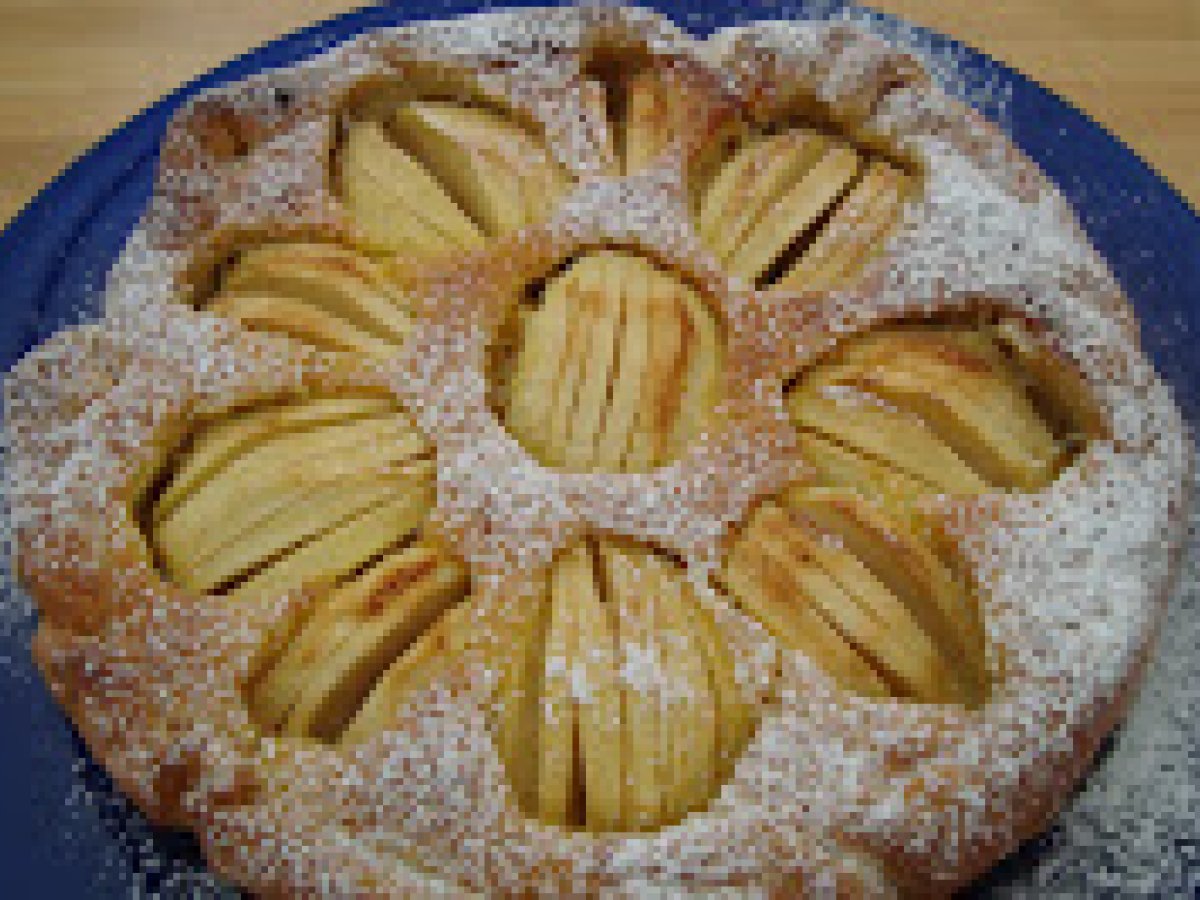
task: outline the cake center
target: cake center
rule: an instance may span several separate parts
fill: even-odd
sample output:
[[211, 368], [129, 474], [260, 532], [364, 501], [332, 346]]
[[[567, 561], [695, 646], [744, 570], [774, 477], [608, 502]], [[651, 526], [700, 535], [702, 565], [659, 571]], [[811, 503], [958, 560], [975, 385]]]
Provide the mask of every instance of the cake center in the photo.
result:
[[493, 363], [494, 399], [501, 418], [518, 441], [544, 465], [576, 472], [641, 472], [667, 464], [705, 430], [721, 395], [723, 346], [717, 317], [694, 287], [642, 256], [621, 250], [601, 250], [582, 256], [550, 278], [532, 301], [520, 305], [510, 350]]

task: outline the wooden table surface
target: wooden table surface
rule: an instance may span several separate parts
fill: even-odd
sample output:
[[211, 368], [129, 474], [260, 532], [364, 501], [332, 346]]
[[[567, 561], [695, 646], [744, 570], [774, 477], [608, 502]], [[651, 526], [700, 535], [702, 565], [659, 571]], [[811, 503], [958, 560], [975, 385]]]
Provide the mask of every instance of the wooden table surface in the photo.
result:
[[[358, 5], [335, 0], [55, 0], [0, 0], [0, 223], [6, 222], [62, 167], [122, 121], [178, 84], [234, 55], [286, 31]], [[876, 0], [875, 6], [955, 36], [1022, 70], [1077, 104], [1119, 136], [1170, 179], [1195, 207], [1200, 201], [1200, 0]]]

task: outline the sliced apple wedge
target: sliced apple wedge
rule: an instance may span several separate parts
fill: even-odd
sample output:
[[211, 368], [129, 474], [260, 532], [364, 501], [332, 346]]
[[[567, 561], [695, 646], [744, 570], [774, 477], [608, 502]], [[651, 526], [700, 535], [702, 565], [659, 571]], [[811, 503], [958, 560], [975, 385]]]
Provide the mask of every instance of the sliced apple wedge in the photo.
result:
[[[844, 445], [821, 433], [804, 430], [797, 433], [798, 448], [804, 460], [815, 471], [815, 484], [840, 486], [866, 497], [876, 497], [891, 506], [908, 506], [931, 490], [931, 485], [897, 467], [890, 461], [875, 458], [857, 450], [852, 445]], [[804, 489], [809, 486], [802, 481], [793, 489]]]
[[386, 414], [374, 398], [332, 398], [282, 404], [247, 412], [200, 432], [149, 510], [152, 541], [169, 575], [197, 590], [213, 590], [249, 576], [352, 517], [366, 513], [403, 491], [427, 505], [434, 481], [428, 444], [406, 417], [393, 411]]
[[862, 168], [862, 159], [856, 151], [846, 146], [833, 145], [765, 210], [759, 220], [738, 244], [727, 259], [728, 270], [749, 282], [756, 282], [766, 275], [773, 264], [834, 205], [857, 177]]
[[681, 603], [681, 610], [696, 638], [711, 687], [712, 711], [715, 722], [714, 790], [731, 775], [737, 760], [753, 733], [760, 711], [755, 709], [753, 701], [747, 698], [737, 680], [735, 656], [713, 614], [708, 608], [698, 603]]
[[[777, 135], [753, 138], [738, 148], [718, 170], [701, 198], [698, 214], [698, 228], [702, 237], [722, 262], [729, 263], [770, 210], [774, 208], [789, 189], [805, 176], [830, 148], [830, 140], [822, 134], [804, 129], [793, 129]], [[792, 240], [790, 235], [783, 239], [784, 246]]]
[[250, 706], [261, 725], [289, 734], [333, 741], [355, 713], [376, 678], [452, 604], [464, 598], [468, 585], [465, 569], [428, 542], [418, 542], [391, 553], [325, 598], [272, 667], [258, 678], [250, 691]]
[[695, 604], [688, 585], [674, 570], [670, 562], [660, 557], [649, 557], [649, 568], [655, 568], [658, 584], [656, 617], [669, 689], [666, 693], [666, 726], [667, 792], [662, 805], [662, 821], [678, 821], [691, 811], [701, 808], [716, 791], [719, 753], [712, 679], [706, 663], [702, 639], [695, 629], [687, 608]]
[[1035, 336], [1028, 326], [1014, 316], [1001, 316], [992, 324], [992, 332], [998, 344], [1006, 350], [1014, 367], [1032, 395], [1042, 401], [1041, 409], [1060, 433], [1070, 442], [1077, 443], [1104, 436], [1109, 431], [1103, 410], [1076, 365], [1044, 339]]
[[330, 589], [384, 552], [398, 540], [413, 533], [424, 521], [433, 502], [432, 484], [419, 486], [416, 490], [399, 489], [391, 492], [383, 502], [314, 536], [245, 580], [226, 595], [233, 604], [243, 599], [276, 595], [301, 586], [316, 595]]
[[500, 660], [501, 674], [493, 704], [492, 726], [498, 753], [505, 765], [508, 777], [522, 809], [535, 812], [538, 807], [538, 776], [539, 754], [532, 750], [538, 746], [542, 691], [544, 650], [551, 606], [550, 578], [546, 578], [542, 589], [536, 596], [523, 598], [512, 637], [510, 651]]
[[411, 644], [405, 652], [391, 664], [374, 685], [366, 699], [342, 732], [338, 742], [341, 746], [351, 746], [368, 741], [397, 727], [409, 713], [407, 695], [430, 683], [439, 668], [456, 659], [472, 642], [472, 632], [475, 625], [473, 600], [468, 596], [464, 601], [449, 606], [433, 625]]
[[[803, 383], [789, 398], [789, 408], [796, 426], [805, 432], [845, 449], [882, 469], [890, 470], [906, 481], [921, 483], [927, 493], [976, 494], [985, 490], [991, 485], [921, 418], [909, 411], [883, 402], [857, 385], [827, 385], [814, 380]], [[815, 464], [837, 465], [837, 458], [814, 453]]]
[[193, 434], [183, 457], [166, 485], [155, 499], [152, 511], [154, 521], [160, 521], [220, 469], [255, 446], [263, 443], [271, 437], [369, 418], [382, 419], [396, 415], [394, 401], [385, 397], [346, 396], [308, 399], [261, 405], [214, 421]]
[[392, 141], [380, 123], [373, 121], [358, 121], [349, 123], [342, 153], [342, 186], [345, 202], [369, 246], [377, 251], [421, 258], [443, 256], [481, 246], [483, 235], [477, 225], [422, 163]]
[[622, 703], [618, 667], [615, 609], [603, 595], [595, 544], [590, 542], [568, 552], [558, 567], [563, 574], [562, 586], [572, 592], [564, 598], [575, 606], [573, 618], [577, 631], [573, 644], [572, 673], [577, 686], [573, 693], [576, 735], [576, 774], [582, 779], [575, 789], [582, 798], [581, 808], [577, 809], [582, 824], [593, 830], [607, 831], [621, 829], [624, 762], [622, 755]]
[[821, 369], [808, 381], [809, 385], [842, 385], [863, 392], [914, 416], [993, 486], [1034, 490], [1049, 482], [1062, 460], [1064, 451], [1024, 389], [1003, 366], [973, 346], [972, 340], [950, 331], [898, 330], [873, 333], [847, 346], [839, 363]]
[[723, 156], [717, 153], [697, 167], [691, 192], [698, 234], [728, 271], [756, 287], [802, 291], [828, 291], [846, 285], [884, 242], [898, 219], [913, 178], [898, 165], [846, 143], [826, 133], [802, 127], [787, 127], [775, 132], [751, 129], [729, 133], [734, 147]]
[[418, 475], [411, 467], [425, 451], [424, 445], [404, 442], [412, 433], [406, 422], [393, 420], [334, 425], [313, 431], [285, 435], [252, 449], [232, 462], [157, 523], [156, 534], [169, 558], [175, 546], [185, 547], [189, 566], [206, 557], [209, 549], [227, 543], [243, 528], [251, 528], [262, 515], [324, 489], [336, 495], [336, 485], [373, 482], [381, 486], [407, 473]]
[[[974, 699], [963, 679], [957, 646], [945, 647], [928, 632], [892, 588], [859, 558], [850, 546], [823, 539], [824, 534], [806, 526], [779, 507], [769, 503], [755, 513], [731, 554], [732, 586], [739, 599], [752, 613], [766, 613], [765, 624], [790, 619], [804, 623], [802, 642], [796, 646], [846, 688], [875, 696], [888, 695], [934, 703], [968, 703]], [[773, 626], [785, 641], [794, 640], [796, 632], [785, 623]], [[818, 620], [827, 626], [819, 631], [812, 626]]]
[[597, 831], [651, 830], [679, 820], [708, 803], [752, 733], [761, 712], [743, 698], [736, 680], [733, 658], [709, 612], [700, 606], [683, 569], [670, 559], [647, 548], [588, 537], [563, 551], [548, 570], [542, 590], [525, 604], [502, 658], [492, 721], [497, 749], [525, 811], [556, 827]]
[[927, 535], [915, 531], [906, 517], [889, 512], [853, 493], [837, 489], [803, 488], [787, 492], [782, 500], [785, 507], [817, 533], [831, 535], [882, 584], [901, 601], [923, 630], [938, 644], [970, 695], [966, 705], [978, 705], [986, 691], [986, 642], [979, 609], [970, 591], [928, 546]]
[[908, 178], [901, 170], [881, 159], [871, 163], [858, 183], [852, 188], [804, 253], [776, 282], [775, 287], [786, 290], [803, 291], [826, 291], [845, 286], [864, 265], [874, 250], [880, 246], [897, 221], [903, 205]]
[[[802, 652], [844, 689], [870, 697], [885, 698], [891, 693], [883, 678], [832, 623], [799, 591], [780, 531], [791, 527], [780, 515], [770, 513], [766, 516], [754, 516], [732, 545], [720, 576], [723, 587], [741, 608], [757, 619], [785, 648]], [[772, 544], [780, 545], [779, 552], [770, 552]]]
[[506, 116], [489, 109], [448, 102], [422, 101], [402, 105], [388, 122], [393, 140], [424, 166], [486, 234], [499, 235], [527, 226], [545, 217], [547, 209], [569, 188], [570, 179], [538, 136]]
[[644, 258], [617, 251], [598, 251], [584, 257], [546, 285], [541, 304], [529, 313], [512, 362], [505, 419], [511, 431], [546, 464], [578, 471], [640, 471], [664, 464], [707, 426], [719, 398], [721, 349], [717, 319], [694, 289]]
[[574, 553], [569, 555], [554, 568], [551, 577], [551, 609], [544, 649], [541, 712], [538, 730], [538, 817], [551, 825], [565, 826], [579, 822], [579, 811], [573, 803], [580, 786], [574, 781], [580, 773], [575, 763], [577, 733], [573, 693], [574, 666], [577, 652], [576, 593], [582, 588], [578, 581], [591, 579], [590, 566], [578, 562]]
[[[777, 526], [775, 554], [805, 557], [859, 605], [831, 603], [835, 591], [803, 565], [789, 576], [818, 604], [824, 617], [853, 644], [898, 696], [977, 707], [987, 699], [991, 678], [981, 611], [971, 592], [969, 571], [935, 518], [927, 518], [917, 501], [932, 494], [967, 496], [1001, 490], [1038, 490], [1050, 483], [1091, 423], [1088, 394], [1074, 368], [1036, 348], [1027, 332], [1015, 332], [1005, 319], [982, 311], [967, 318], [891, 325], [845, 344], [832, 359], [803, 374], [786, 401], [798, 429], [799, 447], [815, 474], [779, 495], [793, 526], [818, 539], [808, 547], [788, 533], [777, 513], [767, 520]], [[924, 636], [925, 649], [911, 635], [914, 628]], [[772, 539], [759, 527], [759, 544]]]
[[407, 302], [371, 261], [347, 249], [331, 244], [278, 243], [259, 246], [243, 252], [222, 277], [218, 291], [209, 302], [210, 309], [238, 318], [251, 327], [282, 332], [322, 346], [380, 354], [394, 352], [411, 330], [411, 317]]
[[208, 308], [212, 311], [239, 321], [250, 330], [284, 333], [323, 349], [377, 356], [385, 356], [395, 351], [395, 346], [357, 328], [344, 320], [295, 299], [273, 295], [227, 294], [214, 298]]
[[630, 830], [648, 830], [660, 823], [667, 786], [669, 760], [663, 750], [666, 736], [663, 651], [655, 617], [657, 580], [643, 570], [639, 557], [606, 545], [602, 550], [602, 561], [618, 628], [617, 641], [623, 708], [621, 753], [625, 763], [626, 805], [624, 811], [625, 827]]

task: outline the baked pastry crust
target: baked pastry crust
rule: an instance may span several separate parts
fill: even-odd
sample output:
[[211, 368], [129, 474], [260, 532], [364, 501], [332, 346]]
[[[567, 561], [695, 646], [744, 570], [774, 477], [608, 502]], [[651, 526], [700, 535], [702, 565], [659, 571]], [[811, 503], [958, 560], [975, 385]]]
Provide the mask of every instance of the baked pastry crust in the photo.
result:
[[[365, 35], [303, 64], [210, 92], [190, 104], [170, 126], [152, 206], [111, 276], [103, 321], [56, 336], [21, 363], [8, 381], [9, 490], [22, 578], [40, 606], [35, 655], [54, 693], [115, 779], [154, 819], [194, 830], [215, 870], [265, 895], [643, 894], [755, 889], [774, 896], [948, 894], [1047, 823], [1122, 712], [1149, 653], [1182, 528], [1190, 450], [1176, 406], [1140, 350], [1132, 311], [1056, 189], [991, 124], [943, 93], [916, 59], [853, 25], [763, 22], [696, 41], [651, 12], [609, 7], [492, 14]], [[711, 603], [751, 690], [771, 671], [773, 700], [712, 802], [655, 832], [561, 830], [522, 812], [488, 726], [495, 651], [520, 624], [516, 610], [575, 539], [633, 540], [681, 559], [700, 594], [744, 521], [806, 472], [781, 386], [859, 333], [910, 318], [965, 314], [982, 307], [1018, 318], [1080, 373], [1095, 404], [1098, 432], [1049, 486], [1022, 492], [926, 497], [921, 511], [970, 567], [986, 625], [991, 694], [979, 709], [853, 696], [803, 654], [777, 651], [760, 622], [727, 604]], [[474, 601], [381, 733], [352, 745], [328, 746], [265, 732], [246, 704], [246, 687], [316, 600], [313, 587], [222, 602], [168, 578], [138, 511], [154, 477], [195, 424], [267, 400], [318, 394], [394, 397], [436, 451], [437, 499], [427, 527], [470, 566]], [[380, 96], [419, 96], [421, 85], [451, 81], [535, 128], [565, 173], [562, 202], [459, 253], [395, 255], [377, 263], [411, 301], [395, 354], [334, 353], [201, 307], [234, 248], [285, 240], [371, 246], [328, 162], [346, 143], [343, 125]], [[690, 284], [719, 311], [724, 351], [719, 415], [646, 471], [568, 471], [541, 462], [508, 432], [489, 399], [487, 355], [523, 290], [584, 249], [632, 246]], [[779, 121], [800, 111], [913, 168], [922, 183], [887, 242], [852, 284], [811, 294], [733, 274], [692, 226], [689, 193], [734, 123]], [[598, 59], [640, 58], [668, 84], [641, 149], [618, 153], [608, 131]]]

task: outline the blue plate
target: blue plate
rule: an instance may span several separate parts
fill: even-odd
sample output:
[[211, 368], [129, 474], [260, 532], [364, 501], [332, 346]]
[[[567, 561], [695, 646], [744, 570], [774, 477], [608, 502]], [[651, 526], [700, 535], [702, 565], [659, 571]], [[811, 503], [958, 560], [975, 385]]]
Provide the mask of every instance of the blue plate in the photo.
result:
[[[90, 759], [34, 673], [26, 645], [28, 623], [6, 627], [0, 617], [0, 843], [1, 897], [127, 897], [132, 885], [174, 896], [211, 896], [225, 892], [208, 876], [188, 838], [149, 828]], [[77, 320], [95, 308], [104, 277], [149, 197], [160, 138], [175, 109], [198, 90], [310, 56], [365, 29], [479, 10], [480, 4], [417, 1], [403, 8], [371, 7], [310, 27], [240, 57], [159, 101], [114, 132], [57, 177], [0, 235], [0, 290], [5, 310], [0, 322], [0, 371], [64, 323]], [[1144, 327], [1146, 347], [1193, 422], [1200, 397], [1200, 355], [1191, 352], [1191, 334], [1200, 333], [1200, 219], [1166, 182], [1114, 137], [1046, 89], [978, 53], [932, 32], [914, 32], [932, 50], [953, 55], [964, 73], [1008, 95], [1003, 123], [1012, 137], [1061, 187], [1135, 304]], [[740, 21], [835, 12], [843, 4], [827, 1], [785, 5], [711, 0], [702, 3], [658, 2], [651, 4], [698, 34]], [[1051, 842], [1043, 838], [1026, 846], [974, 891], [983, 895], [1042, 862]]]

